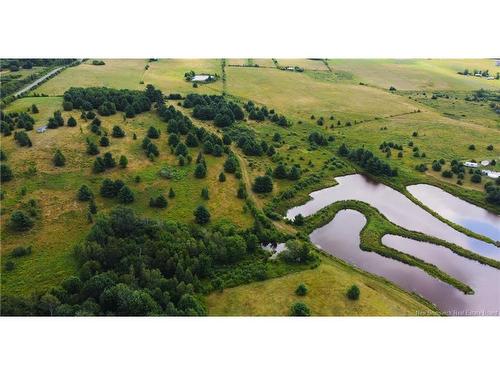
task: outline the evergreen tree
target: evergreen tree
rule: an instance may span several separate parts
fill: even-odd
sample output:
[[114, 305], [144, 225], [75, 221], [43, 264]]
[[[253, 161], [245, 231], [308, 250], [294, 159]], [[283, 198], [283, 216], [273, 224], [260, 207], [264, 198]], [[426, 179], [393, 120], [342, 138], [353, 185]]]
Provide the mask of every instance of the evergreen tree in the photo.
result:
[[88, 186], [84, 184], [79, 188], [77, 196], [78, 196], [78, 200], [83, 201], [88, 201], [92, 199], [93, 198], [93, 194], [89, 187]]
[[171, 197], [171, 199], [175, 197], [175, 193], [173, 189], [171, 188], [170, 188], [168, 197], [169, 196], [170, 199]]
[[203, 225], [209, 222], [210, 220], [210, 216], [211, 216], [209, 212], [204, 206], [200, 205], [201, 206], [198, 206], [194, 212], [195, 219], [195, 223]]
[[31, 108], [31, 112], [34, 114], [40, 113], [39, 112], [39, 110], [35, 104], [32, 104]]
[[224, 182], [226, 181], [226, 177], [224, 173], [222, 171], [219, 175], [219, 182]]
[[108, 147], [110, 143], [109, 142], [109, 138], [105, 136], [101, 137], [99, 142], [100, 146], [104, 147]]
[[227, 173], [235, 173], [237, 166], [237, 162], [235, 158], [231, 156], [225, 161], [224, 166], [224, 171]]
[[67, 125], [70, 127], [75, 127], [77, 124], [77, 122], [75, 118], [71, 116], [67, 121]]
[[346, 292], [348, 298], [352, 300], [358, 300], [360, 295], [360, 291], [358, 287], [355, 285], [353, 285], [348, 289], [347, 294]]
[[1, 164], [0, 167], [0, 182], [3, 183], [9, 181], [13, 178], [13, 174], [12, 171], [9, 166], [5, 164]]
[[194, 174], [196, 178], [201, 178], [199, 179], [206, 177], [207, 170], [206, 169], [205, 165], [202, 163], [198, 163], [196, 166]]
[[89, 202], [89, 206], [88, 208], [90, 213], [92, 214], [96, 214], [97, 212], [97, 207], [95, 201], [92, 196], [92, 198]]
[[99, 157], [97, 157], [93, 165], [93, 172], [96, 173], [100, 173], [104, 172], [106, 168], [104, 164], [103, 159]]
[[206, 200], [210, 199], [209, 198], [209, 192], [207, 187], [203, 187], [201, 193], [201, 197]]
[[286, 168], [283, 164], [280, 163], [274, 170], [273, 172], [273, 176], [276, 178], [280, 179], [284, 179], [288, 177], [288, 172]]
[[119, 164], [121, 168], [126, 168], [128, 164], [128, 160], [126, 156], [125, 155], [121, 155], [119, 160]]
[[99, 150], [97, 146], [94, 142], [90, 141], [88, 141], [87, 146], [87, 154], [91, 155], [95, 155], [99, 154]]
[[60, 150], [58, 149], [57, 149], [54, 155], [53, 160], [54, 165], [60, 167], [65, 165], [65, 162], [66, 160], [64, 156]]
[[113, 127], [112, 132], [112, 137], [117, 138], [121, 138], [125, 136], [125, 133], [121, 127], [116, 125], [116, 126]]
[[301, 174], [300, 168], [293, 166], [290, 171], [288, 178], [291, 180], [297, 180], [300, 178]]
[[111, 153], [110, 152], [106, 152], [104, 155], [103, 162], [105, 168], [108, 169], [112, 168], [116, 166], [116, 162]]
[[118, 200], [119, 203], [128, 204], [133, 202], [134, 200], [134, 195], [132, 191], [127, 186], [123, 186], [119, 191], [117, 196]]
[[148, 130], [147, 133], [147, 137], [154, 139], [156, 139], [160, 137], [160, 133], [159, 132], [156, 128], [151, 126]]

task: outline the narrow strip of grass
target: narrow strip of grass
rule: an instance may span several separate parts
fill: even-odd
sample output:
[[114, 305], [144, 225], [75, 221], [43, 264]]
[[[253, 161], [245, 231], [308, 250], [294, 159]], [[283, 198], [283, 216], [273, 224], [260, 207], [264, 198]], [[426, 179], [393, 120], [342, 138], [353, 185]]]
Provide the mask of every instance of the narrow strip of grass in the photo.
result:
[[446, 247], [457, 254], [466, 258], [477, 261], [495, 268], [500, 269], [500, 262], [480, 255], [448, 242], [422, 233], [405, 229], [391, 222], [375, 208], [361, 201], [350, 200], [337, 202], [319, 211], [315, 214], [307, 218], [304, 226], [302, 229], [304, 233], [309, 234], [315, 229], [325, 225], [332, 220], [340, 210], [351, 209], [358, 211], [366, 216], [367, 222], [360, 234], [361, 240], [360, 246], [362, 250], [369, 251], [373, 251], [381, 255], [398, 260], [409, 265], [419, 267], [430, 275], [439, 279], [453, 286], [467, 294], [473, 294], [472, 288], [442, 271], [437, 267], [420, 259], [384, 245], [382, 242], [382, 237], [387, 234], [392, 234], [412, 239], [423, 242], [427, 242]]

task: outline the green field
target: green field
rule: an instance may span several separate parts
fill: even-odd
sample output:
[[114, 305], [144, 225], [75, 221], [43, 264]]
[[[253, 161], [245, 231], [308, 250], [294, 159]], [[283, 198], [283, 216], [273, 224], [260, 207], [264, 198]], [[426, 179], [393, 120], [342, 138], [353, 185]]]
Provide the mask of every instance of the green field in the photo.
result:
[[[273, 145], [277, 153], [273, 156], [247, 156], [233, 143], [230, 148], [238, 158], [249, 197], [259, 210], [271, 209], [282, 214], [286, 209], [308, 199], [309, 192], [335, 183], [334, 177], [363, 170], [348, 160], [337, 155], [338, 148], [343, 142], [351, 148], [365, 147], [399, 171], [398, 178], [377, 178], [404, 193], [406, 185], [417, 183], [433, 184], [493, 212], [500, 212], [499, 207], [485, 201], [484, 182], [473, 184], [467, 174], [460, 187], [455, 178], [445, 178], [430, 168], [433, 161], [444, 158], [446, 170], [452, 160], [500, 160], [500, 116], [490, 108], [488, 101], [478, 102], [464, 100], [480, 88], [500, 93], [500, 81], [456, 74], [464, 69], [489, 69], [491, 75], [500, 70], [492, 60], [327, 60], [331, 73], [322, 60], [276, 58], [280, 66], [300, 66], [304, 73], [279, 70], [271, 59], [230, 59], [221, 59], [192, 60], [184, 59], [104, 59], [105, 65], [92, 65], [90, 60], [65, 70], [36, 89], [33, 93], [49, 95], [19, 98], [4, 109], [6, 113], [28, 111], [33, 103], [41, 111], [33, 115], [36, 127], [45, 125], [55, 110], [62, 110], [63, 93], [71, 87], [102, 87], [142, 90], [150, 83], [167, 95], [171, 93], [223, 94], [240, 105], [250, 100], [286, 116], [292, 126], [282, 127], [268, 120], [260, 122], [246, 118], [237, 125], [254, 133], [257, 140]], [[77, 271], [72, 249], [86, 236], [92, 225], [86, 220], [87, 203], [76, 200], [76, 190], [86, 183], [95, 194], [99, 212], [106, 213], [116, 206], [116, 201], [100, 197], [98, 193], [103, 178], [122, 179], [134, 192], [135, 200], [130, 206], [142, 217], [193, 224], [193, 210], [202, 202], [210, 210], [213, 224], [230, 222], [243, 229], [252, 228], [256, 222], [244, 200], [236, 198], [239, 180], [229, 173], [225, 182], [218, 181], [226, 157], [205, 156], [209, 174], [203, 179], [194, 178], [194, 163], [180, 167], [167, 142], [166, 124], [153, 109], [129, 119], [121, 111], [111, 116], [99, 116], [108, 134], [114, 125], [120, 125], [126, 132], [125, 138], [110, 138], [110, 147], [100, 147], [101, 155], [110, 150], [117, 161], [121, 154], [130, 160], [126, 169], [115, 168], [100, 174], [91, 173], [95, 156], [86, 155], [86, 138], [99, 142], [98, 137], [90, 131], [89, 121], [80, 120], [80, 111], [63, 111], [63, 118], [75, 117], [78, 126], [50, 129], [44, 133], [28, 132], [34, 147], [19, 147], [11, 136], [1, 136], [1, 146], [14, 173], [13, 180], [2, 184], [1, 234], [2, 238], [2, 294], [30, 296], [34, 291], [46, 291]], [[320, 267], [209, 294], [206, 298], [209, 313], [216, 315], [287, 315], [291, 304], [298, 298], [292, 292], [301, 281], [311, 286], [311, 292], [304, 299], [315, 315], [414, 315], [416, 311], [428, 309], [421, 300], [378, 278], [323, 256]], [[298, 182], [275, 178], [273, 193], [257, 194], [250, 191], [253, 179], [280, 164], [301, 166], [301, 181], [315, 176], [320, 180], [300, 189], [294, 197], [277, 202], [272, 199], [295, 186]], [[41, 217], [29, 232], [15, 233], [7, 227], [10, 214], [30, 199], [36, 199], [41, 205]], [[160, 157], [149, 161], [140, 145], [150, 125], [161, 131], [160, 138], [152, 141], [159, 147]], [[198, 73], [217, 74], [221, 79], [195, 87], [184, 79], [184, 73], [192, 70]], [[174, 100], [166, 102], [191, 118], [194, 124], [220, 136], [223, 132], [210, 122], [192, 118], [192, 109], [183, 108]], [[16, 259], [13, 271], [3, 271], [14, 247], [33, 245], [33, 253], [28, 257]], [[149, 208], [149, 199], [161, 193], [166, 196], [171, 187], [176, 194], [165, 209]], [[398, 157], [395, 149], [389, 158], [378, 148], [383, 141], [403, 144], [403, 157]], [[354, 283], [360, 286], [363, 298], [355, 304], [345, 298], [345, 288]], [[325, 146], [312, 146], [307, 138], [314, 130], [332, 138]], [[283, 234], [294, 235], [297, 229], [282, 221], [275, 221], [273, 227]], [[57, 148], [67, 157], [63, 168], [53, 166], [52, 158]], [[165, 179], [158, 174], [164, 166], [174, 170], [177, 178]], [[209, 187], [210, 199], [206, 202], [200, 195], [203, 187]], [[422, 163], [430, 167], [426, 172], [417, 172], [414, 167]], [[188, 151], [194, 160], [202, 147], [194, 147]], [[412, 155], [415, 145], [425, 157]], [[230, 67], [257, 64], [261, 67]], [[274, 141], [275, 133], [281, 135], [281, 141]], [[444, 94], [432, 100], [434, 93]], [[384, 233], [390, 227], [381, 225]]]
[[[207, 303], [210, 315], [223, 316], [285, 316], [290, 315], [290, 308], [293, 303], [300, 301], [304, 302], [311, 310], [311, 316], [412, 316], [417, 314], [428, 315], [437, 315], [435, 309], [396, 287], [392, 284], [368, 274], [361, 272], [342, 262], [323, 256], [321, 265], [316, 269], [298, 272], [277, 279], [240, 286], [211, 294], [207, 299]], [[361, 297], [359, 301], [350, 301], [345, 295], [347, 289], [355, 283], [361, 290]], [[305, 283], [308, 289], [307, 295], [303, 297], [295, 296], [295, 290], [300, 283]]]

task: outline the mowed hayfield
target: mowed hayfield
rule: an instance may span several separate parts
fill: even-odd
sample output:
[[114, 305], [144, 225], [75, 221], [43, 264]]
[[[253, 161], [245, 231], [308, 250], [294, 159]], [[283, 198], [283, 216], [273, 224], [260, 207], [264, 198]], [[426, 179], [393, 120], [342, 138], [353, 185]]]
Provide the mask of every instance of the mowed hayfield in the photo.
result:
[[198, 60], [190, 59], [161, 59], [157, 61], [148, 61], [148, 59], [104, 59], [105, 65], [91, 65], [91, 59], [77, 66], [67, 69], [59, 75], [48, 81], [35, 90], [35, 92], [50, 95], [61, 95], [70, 87], [107, 87], [121, 89], [129, 89], [144, 90], [147, 84], [152, 84], [167, 94], [174, 92], [185, 94], [191, 92], [206, 94], [222, 92], [222, 81], [206, 84], [200, 84], [198, 88], [194, 89], [191, 83], [185, 81], [184, 73], [192, 70], [198, 73], [221, 74], [221, 59], [209, 59]]
[[227, 67], [227, 89], [228, 93], [242, 100], [250, 100], [281, 112], [295, 120], [307, 120], [313, 115], [317, 118], [322, 116], [328, 119], [332, 115], [343, 121], [350, 121], [370, 119], [414, 111], [418, 108], [418, 104], [409, 99], [374, 88], [360, 85], [328, 81], [326, 76], [331, 73], [325, 73], [318, 78], [304, 73], [291, 72], [274, 69], [239, 68]]
[[281, 58], [277, 59], [279, 66], [289, 66], [293, 67], [297, 66], [306, 70], [319, 71], [328, 71], [327, 67], [322, 60], [314, 59], [286, 59]]
[[[194, 178], [194, 163], [183, 167], [177, 166], [177, 159], [171, 152], [167, 142], [165, 126], [153, 112], [126, 119], [120, 114], [101, 118], [103, 127], [111, 134], [112, 125], [120, 125], [126, 132], [126, 138], [111, 138], [109, 147], [100, 147], [101, 155], [108, 151], [112, 153], [117, 163], [120, 155], [125, 155], [130, 162], [125, 170], [118, 167], [100, 174], [94, 174], [91, 169], [95, 157], [86, 154], [86, 138], [93, 139], [98, 145], [98, 137], [89, 130], [89, 123], [79, 119], [79, 112], [62, 112], [65, 119], [72, 115], [79, 121], [77, 127], [71, 128], [66, 126], [39, 134], [34, 131], [28, 133], [33, 144], [33, 148], [20, 148], [11, 137], [2, 139], [2, 147], [8, 158], [7, 164], [14, 170], [14, 179], [1, 185], [5, 196], [2, 202], [2, 255], [7, 255], [14, 247], [33, 245], [33, 255], [16, 261], [16, 268], [2, 276], [2, 290], [6, 293], [30, 294], [33, 290], [42, 290], [55, 284], [74, 272], [75, 268], [71, 254], [72, 247], [85, 236], [91, 225], [87, 220], [87, 203], [77, 201], [76, 193], [81, 184], [87, 184], [94, 193], [99, 211], [106, 212], [117, 204], [116, 200], [99, 197], [99, 188], [104, 178], [122, 179], [135, 193], [135, 202], [129, 205], [140, 215], [162, 220], [176, 220], [187, 223], [194, 222], [193, 212], [197, 205], [204, 204], [210, 211], [213, 223], [229, 221], [243, 228], [250, 226], [252, 222], [251, 214], [243, 211], [244, 202], [236, 197], [238, 180], [228, 173], [226, 182], [219, 182], [218, 177], [223, 168], [225, 157], [206, 156], [208, 173], [205, 179]], [[7, 228], [7, 223], [11, 213], [30, 199], [37, 199], [41, 208], [41, 219], [36, 221], [35, 227], [28, 232], [16, 233]], [[54, 111], [60, 108], [61, 98], [22, 98], [7, 110], [18, 110], [36, 103], [41, 112], [35, 116], [37, 126], [44, 124]], [[142, 139], [151, 125], [163, 131], [159, 139], [153, 141], [160, 149], [160, 157], [153, 162], [148, 159], [141, 148]], [[172, 199], [168, 198], [169, 206], [165, 209], [149, 208], [149, 198], [163, 194], [166, 198], [171, 187], [177, 195]], [[62, 167], [53, 167], [52, 158], [56, 149], [60, 149], [66, 158], [66, 165]], [[159, 171], [163, 166], [175, 171], [176, 178], [168, 180], [159, 176]], [[207, 202], [201, 198], [201, 189], [208, 186], [210, 198]], [[200, 148], [190, 148], [189, 152], [195, 160]], [[36, 173], [30, 173], [29, 168], [36, 166]], [[140, 177], [140, 183], [135, 182], [136, 175]], [[131, 139], [134, 132], [138, 140]], [[2, 256], [2, 264], [8, 257]]]
[[353, 74], [353, 79], [382, 88], [387, 89], [392, 86], [399, 90], [476, 90], [481, 88], [488, 89], [500, 89], [500, 80], [488, 80], [484, 78], [460, 75], [456, 73], [468, 68], [471, 73], [474, 69], [481, 70], [489, 70], [490, 76], [500, 72], [500, 67], [496, 66], [494, 59], [405, 59], [370, 60], [366, 59], [329, 59], [329, 64], [335, 73], [349, 72]]
[[140, 84], [145, 72], [145, 67], [148, 63], [148, 59], [104, 59], [105, 65], [91, 65], [92, 58], [77, 66], [66, 69], [58, 75], [49, 80], [34, 90], [35, 93], [50, 95], [61, 95], [71, 87], [104, 87], [142, 90], [145, 86]]
[[[279, 278], [226, 289], [222, 293], [216, 292], [207, 296], [206, 301], [210, 315], [221, 316], [285, 316], [290, 315], [290, 308], [294, 302], [304, 302], [310, 308], [312, 316], [379, 316], [436, 315], [435, 310], [418, 300], [413, 296], [384, 280], [354, 269], [342, 262], [325, 256], [321, 256], [322, 263], [316, 268], [287, 275]], [[360, 289], [360, 299], [356, 301], [349, 300], [345, 295], [348, 288], [355, 283]], [[306, 284], [308, 291], [306, 296], [296, 296], [295, 291], [300, 283]]]

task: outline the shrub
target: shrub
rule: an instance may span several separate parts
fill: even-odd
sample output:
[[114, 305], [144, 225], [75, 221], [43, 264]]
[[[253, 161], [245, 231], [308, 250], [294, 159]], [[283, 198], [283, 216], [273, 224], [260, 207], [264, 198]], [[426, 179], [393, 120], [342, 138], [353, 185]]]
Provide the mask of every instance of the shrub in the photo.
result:
[[352, 285], [347, 291], [346, 296], [351, 300], [358, 300], [360, 295], [360, 290], [356, 285]]
[[226, 181], [226, 177], [224, 173], [222, 171], [219, 175], [219, 182], [224, 182]]
[[474, 144], [470, 144], [472, 145], [469, 145], [468, 149], [471, 150], [475, 150], [476, 149]]
[[291, 315], [294, 316], [310, 316], [310, 310], [306, 304], [302, 302], [297, 302], [293, 304], [291, 308]]
[[304, 216], [301, 214], [299, 214], [295, 216], [294, 221], [294, 225], [299, 226], [303, 226], [305, 222]]
[[307, 294], [308, 290], [308, 289], [305, 284], [301, 283], [303, 284], [299, 284], [299, 285], [295, 291], [295, 294], [299, 296], [305, 296]]
[[12, 229], [16, 231], [25, 231], [30, 229], [34, 226], [34, 222], [25, 212], [18, 210], [13, 212], [10, 219], [9, 224]]
[[0, 167], [0, 182], [4, 183], [5, 182], [9, 181], [13, 178], [13, 174], [12, 171], [9, 166], [5, 164], [1, 164]]
[[104, 147], [108, 147], [110, 143], [109, 140], [109, 138], [105, 136], [104, 136], [100, 138], [99, 142], [100, 146]]
[[253, 191], [259, 193], [267, 193], [272, 192], [273, 188], [273, 182], [271, 177], [267, 175], [263, 175], [265, 176], [259, 176], [255, 178], [252, 188]]
[[12, 250], [11, 255], [14, 257], [21, 257], [29, 255], [32, 253], [32, 249], [30, 245], [29, 247], [16, 247], [16, 248]]
[[442, 172], [442, 176], [446, 178], [452, 178], [453, 176], [453, 172], [449, 170], [446, 170]]
[[160, 133], [159, 132], [156, 128], [151, 126], [148, 130], [147, 133], [147, 137], [154, 139], [156, 139], [160, 137]]
[[471, 182], [476, 183], [480, 183], [482, 178], [481, 179], [481, 175], [479, 174], [474, 173], [471, 177]]

